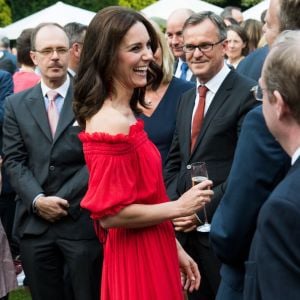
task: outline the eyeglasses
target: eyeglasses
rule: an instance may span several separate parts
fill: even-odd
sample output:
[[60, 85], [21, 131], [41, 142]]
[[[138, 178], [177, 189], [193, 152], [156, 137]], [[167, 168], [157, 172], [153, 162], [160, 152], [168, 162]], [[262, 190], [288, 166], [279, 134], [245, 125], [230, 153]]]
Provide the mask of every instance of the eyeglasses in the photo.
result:
[[253, 92], [254, 96], [257, 101], [263, 101], [263, 89], [258, 85], [254, 86], [253, 86], [250, 91]]
[[63, 55], [67, 54], [69, 50], [68, 48], [61, 47], [59, 48], [48, 48], [40, 50], [35, 50], [33, 51], [37, 52], [46, 57], [51, 57], [54, 53], [55, 52], [59, 55]]
[[192, 53], [197, 49], [198, 49], [203, 53], [205, 53], [211, 51], [215, 45], [217, 45], [223, 42], [225, 40], [223, 39], [215, 43], [200, 44], [200, 45], [187, 44], [183, 46], [183, 51], [186, 53]]

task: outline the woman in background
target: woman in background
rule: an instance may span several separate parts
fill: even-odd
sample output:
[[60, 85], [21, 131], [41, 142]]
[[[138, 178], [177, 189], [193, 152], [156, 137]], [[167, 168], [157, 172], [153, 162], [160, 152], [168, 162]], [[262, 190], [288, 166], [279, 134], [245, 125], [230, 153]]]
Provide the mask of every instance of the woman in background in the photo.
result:
[[199, 287], [200, 276], [196, 265], [176, 241], [173, 227], [170, 220], [178, 216], [189, 215], [202, 208], [204, 203], [208, 202], [214, 193], [207, 188], [213, 183], [208, 180], [193, 187], [176, 201], [169, 201], [166, 193], [162, 176], [162, 165], [158, 150], [148, 138], [143, 128], [143, 121], [135, 118], [139, 105], [146, 106], [144, 99], [145, 87], [148, 83], [159, 86], [162, 70], [152, 61], [158, 45], [157, 36], [150, 22], [137, 12], [121, 7], [108, 7], [98, 12], [87, 29], [75, 89], [74, 110], [79, 123], [86, 129], [80, 135], [87, 164], [90, 174], [88, 190], [80, 205], [91, 212], [99, 238], [104, 244], [104, 257], [101, 288], [101, 300], [183, 300], [183, 294], [180, 280], [179, 265], [185, 277], [184, 288], [191, 290]]
[[175, 127], [177, 105], [182, 94], [189, 89], [194, 88], [194, 83], [177, 78], [173, 74], [174, 58], [169, 48], [165, 37], [157, 24], [153, 22], [151, 22], [156, 32], [158, 40], [158, 47], [155, 53], [153, 54], [155, 63], [160, 66], [163, 72], [163, 77], [161, 82], [158, 87], [151, 85], [146, 88], [145, 101], [148, 107], [138, 106], [143, 111], [139, 116], [144, 122], [144, 127], [150, 139], [156, 146], [160, 152], [163, 165], [167, 157], [172, 140]]
[[16, 41], [17, 57], [18, 62], [20, 65], [20, 70], [13, 74], [14, 88], [14, 93], [16, 93], [32, 87], [37, 84], [40, 80], [40, 76], [35, 73], [35, 66], [32, 60], [30, 55], [31, 47], [31, 39], [32, 27], [27, 29], [23, 30], [19, 37], [18, 37]]
[[232, 25], [228, 27], [227, 28], [227, 41], [228, 43], [226, 52], [227, 62], [227, 63], [235, 68], [237, 67], [239, 63], [248, 53], [248, 38], [246, 33], [244, 29], [239, 25]]
[[249, 52], [251, 52], [258, 48], [259, 43], [261, 40], [263, 34], [262, 29], [263, 24], [259, 21], [254, 19], [248, 19], [244, 21], [241, 26], [243, 27], [247, 35], [248, 39], [248, 44]]

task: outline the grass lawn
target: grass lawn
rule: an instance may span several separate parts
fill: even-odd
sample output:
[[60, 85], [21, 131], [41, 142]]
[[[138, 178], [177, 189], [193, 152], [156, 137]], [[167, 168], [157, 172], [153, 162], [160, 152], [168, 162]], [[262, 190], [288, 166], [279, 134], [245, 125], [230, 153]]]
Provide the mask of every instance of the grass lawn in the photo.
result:
[[9, 296], [9, 300], [31, 300], [30, 292], [25, 288], [23, 287], [21, 287], [17, 289], [16, 290], [11, 292]]

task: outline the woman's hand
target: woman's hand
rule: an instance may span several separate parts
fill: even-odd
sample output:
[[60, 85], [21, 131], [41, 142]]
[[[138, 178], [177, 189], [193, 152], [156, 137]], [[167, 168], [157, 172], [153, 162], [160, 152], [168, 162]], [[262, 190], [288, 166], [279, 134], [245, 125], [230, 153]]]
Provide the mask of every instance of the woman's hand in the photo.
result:
[[197, 265], [193, 259], [187, 254], [178, 241], [176, 241], [177, 245], [177, 249], [179, 262], [181, 277], [182, 287], [183, 285], [184, 290], [191, 292], [198, 289], [200, 285], [201, 276]]
[[175, 200], [178, 210], [179, 208], [179, 213], [178, 217], [190, 216], [194, 214], [202, 208], [206, 203], [210, 202], [211, 199], [214, 193], [210, 188], [212, 185], [212, 181], [208, 180], [206, 180], [194, 186], [186, 192], [176, 201]]

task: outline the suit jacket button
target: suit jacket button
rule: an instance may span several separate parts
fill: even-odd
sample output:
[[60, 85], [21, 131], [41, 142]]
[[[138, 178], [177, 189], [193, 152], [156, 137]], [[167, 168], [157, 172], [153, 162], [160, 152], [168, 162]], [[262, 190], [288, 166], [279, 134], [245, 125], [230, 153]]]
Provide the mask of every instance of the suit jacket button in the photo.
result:
[[190, 170], [191, 169], [191, 165], [190, 164], [186, 166], [187, 170]]
[[55, 166], [51, 165], [49, 168], [50, 171], [54, 171], [55, 170]]

